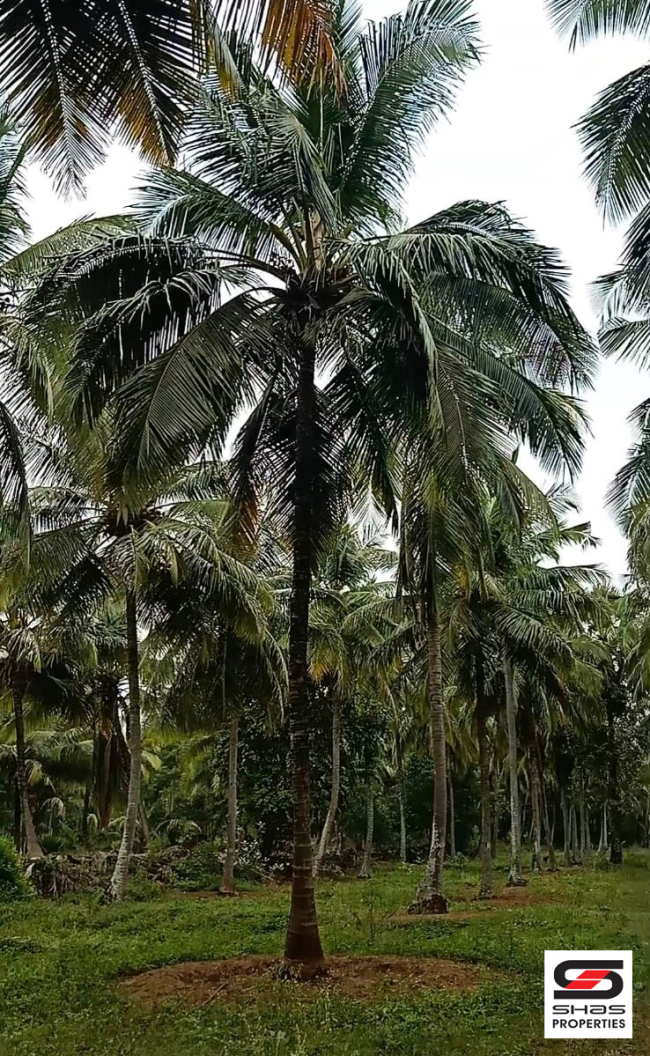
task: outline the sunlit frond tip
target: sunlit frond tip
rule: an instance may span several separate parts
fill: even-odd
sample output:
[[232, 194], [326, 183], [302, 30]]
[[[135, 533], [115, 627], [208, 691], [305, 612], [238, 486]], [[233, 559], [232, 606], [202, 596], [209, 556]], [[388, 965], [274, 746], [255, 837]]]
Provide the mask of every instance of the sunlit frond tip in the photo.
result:
[[216, 0], [215, 15], [222, 28], [235, 30], [245, 34], [261, 34], [261, 39], [266, 58], [276, 59], [286, 72], [294, 79], [299, 79], [301, 74], [307, 72], [311, 75], [317, 67], [326, 75], [335, 76], [339, 70], [332, 38], [333, 18], [333, 4], [328, 0]]
[[625, 32], [643, 36], [650, 30], [650, 6], [646, 0], [546, 0], [546, 7], [554, 24], [562, 36], [569, 37], [571, 48], [576, 48], [601, 35], [611, 35]]

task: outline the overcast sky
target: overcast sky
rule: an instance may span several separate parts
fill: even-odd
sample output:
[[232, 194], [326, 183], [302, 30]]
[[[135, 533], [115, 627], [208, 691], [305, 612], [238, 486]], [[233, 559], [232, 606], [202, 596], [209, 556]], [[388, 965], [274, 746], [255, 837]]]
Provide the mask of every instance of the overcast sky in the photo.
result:
[[[470, 75], [451, 121], [440, 126], [420, 158], [408, 195], [409, 217], [415, 221], [459, 200], [474, 198], [503, 201], [547, 243], [559, 247], [572, 268], [574, 305], [585, 325], [595, 328], [588, 287], [591, 279], [615, 266], [620, 250], [620, 233], [605, 228], [582, 176], [580, 150], [572, 127], [602, 86], [647, 60], [647, 47], [631, 39], [603, 40], [576, 54], [569, 54], [565, 42], [557, 40], [543, 11], [543, 0], [475, 0], [475, 9], [483, 27], [483, 39], [488, 50], [483, 66]], [[603, 542], [599, 558], [616, 577], [625, 571], [625, 544], [603, 505], [608, 483], [623, 462], [631, 437], [626, 418], [634, 406], [650, 394], [650, 372], [646, 377], [627, 364], [603, 362], [595, 392], [588, 399], [593, 431], [577, 490], [584, 513]], [[41, 237], [82, 214], [108, 215], [124, 208], [141, 167], [131, 154], [116, 147], [106, 164], [90, 177], [86, 202], [64, 203], [54, 195], [47, 179], [35, 169], [30, 174], [30, 216], [35, 237]], [[368, 0], [366, 10], [376, 18], [400, 9], [400, 0]]]

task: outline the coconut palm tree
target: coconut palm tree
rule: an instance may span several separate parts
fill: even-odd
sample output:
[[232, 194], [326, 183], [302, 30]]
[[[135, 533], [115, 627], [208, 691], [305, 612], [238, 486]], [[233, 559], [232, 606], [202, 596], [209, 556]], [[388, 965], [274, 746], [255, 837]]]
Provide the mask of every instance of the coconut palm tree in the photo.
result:
[[[244, 46], [234, 53], [241, 81], [236, 99], [215, 80], [193, 116], [187, 144], [188, 172], [153, 172], [138, 208], [147, 236], [120, 240], [73, 256], [56, 268], [32, 304], [78, 328], [67, 386], [75, 414], [91, 423], [110, 400], [120, 442], [121, 471], [147, 480], [199, 449], [224, 442], [234, 417], [249, 403], [254, 407], [238, 433], [232, 464], [243, 521], [264, 501], [292, 535], [293, 567], [289, 662], [296, 835], [292, 909], [286, 947], [287, 960], [316, 970], [324, 963], [316, 919], [309, 833], [308, 654], [311, 577], [331, 525], [339, 522], [351, 497], [369, 493], [393, 517], [397, 508], [395, 438], [427, 424], [436, 435], [460, 437], [463, 413], [477, 421], [499, 393], [509, 426], [528, 440], [547, 466], [578, 465], [581, 447], [581, 411], [560, 389], [588, 381], [594, 348], [567, 305], [563, 265], [499, 206], [463, 202], [397, 234], [401, 196], [417, 143], [452, 100], [464, 72], [476, 59], [476, 29], [463, 2], [409, 3], [405, 14], [363, 27], [353, 6], [343, 3], [335, 16], [334, 35], [347, 91], [312, 75], [287, 92], [257, 66]], [[464, 462], [467, 448], [455, 442], [456, 465]]]
[[[616, 271], [599, 279], [597, 287], [601, 308], [600, 341], [604, 353], [633, 361], [647, 367], [650, 353], [650, 300], [648, 296], [648, 250], [650, 225], [650, 64], [645, 64], [606, 87], [581, 122], [579, 129], [585, 153], [587, 175], [605, 215], [615, 223], [631, 219], [620, 264]], [[550, 12], [560, 31], [570, 37], [572, 48], [585, 43], [598, 35], [631, 33], [645, 40], [650, 36], [650, 23], [647, 6], [642, 0], [547, 0]], [[650, 404], [645, 400], [630, 416], [637, 438], [627, 463], [616, 477], [609, 500], [626, 527], [627, 512], [638, 504], [640, 509], [647, 500], [647, 468], [650, 457]]]
[[369, 659], [369, 653], [381, 643], [381, 628], [374, 623], [364, 625], [362, 621], [348, 619], [355, 610], [370, 611], [366, 603], [369, 596], [382, 587], [376, 583], [376, 576], [389, 573], [396, 563], [396, 552], [384, 548], [379, 537], [363, 539], [355, 525], [347, 523], [334, 530], [314, 579], [312, 607], [310, 617], [310, 674], [312, 682], [325, 688], [332, 702], [332, 769], [330, 801], [314, 857], [313, 876], [318, 876], [328, 849], [337, 814], [340, 788], [341, 745], [345, 703], [349, 704], [358, 696], [362, 669]]
[[[581, 122], [579, 129], [586, 155], [587, 176], [594, 187], [599, 203], [612, 220], [619, 221], [636, 213], [647, 205], [650, 194], [650, 180], [647, 163], [650, 157], [650, 66], [644, 65], [621, 78], [606, 88]], [[650, 31], [650, 21], [645, 0], [547, 0], [547, 7], [559, 31], [569, 38], [572, 48], [585, 44], [597, 36], [629, 32], [646, 40]]]
[[118, 595], [124, 608], [126, 636], [126, 672], [128, 680], [128, 731], [130, 766], [126, 818], [120, 851], [107, 897], [117, 900], [123, 898], [140, 810], [142, 750], [139, 623], [146, 624], [152, 611], [146, 589], [152, 578], [169, 577], [175, 582], [193, 582], [227, 606], [241, 600], [244, 611], [247, 586], [254, 580], [251, 572], [228, 551], [229, 530], [223, 495], [221, 468], [204, 462], [169, 474], [155, 487], [129, 491], [110, 481], [110, 433], [104, 428], [83, 443], [71, 444], [58, 455], [57, 470], [60, 482], [35, 488], [32, 495], [36, 527], [34, 544], [39, 556], [39, 568], [47, 567], [49, 579], [57, 579], [58, 596], [67, 599], [60, 610], [65, 619], [85, 603], [91, 604], [104, 597]]
[[234, 603], [227, 607], [213, 591], [198, 589], [196, 584], [154, 586], [159, 619], [146, 644], [146, 664], [152, 671], [147, 683], [162, 700], [159, 722], [185, 732], [212, 733], [225, 725], [228, 730], [227, 834], [221, 893], [234, 895], [237, 839], [237, 794], [239, 738], [241, 725], [256, 707], [265, 715], [281, 713], [285, 695], [286, 669], [283, 655], [271, 632], [269, 622], [273, 615], [273, 593], [261, 582], [252, 577], [246, 609]]
[[[572, 544], [588, 547], [595, 544], [588, 524], [569, 526], [561, 518], [571, 507], [571, 500], [557, 489], [549, 495], [552, 520], [524, 522], [522, 531], [514, 532], [493, 505], [487, 512], [488, 543], [483, 562], [482, 592], [489, 617], [498, 637], [508, 739], [511, 830], [511, 857], [509, 883], [521, 883], [521, 844], [518, 778], [519, 762], [517, 723], [521, 675], [526, 664], [559, 657], [568, 662], [572, 654], [571, 642], [580, 631], [580, 622], [594, 609], [589, 589], [602, 583], [602, 573], [596, 566], [559, 564], [562, 547]], [[563, 632], [562, 621], [572, 624], [569, 640]]]

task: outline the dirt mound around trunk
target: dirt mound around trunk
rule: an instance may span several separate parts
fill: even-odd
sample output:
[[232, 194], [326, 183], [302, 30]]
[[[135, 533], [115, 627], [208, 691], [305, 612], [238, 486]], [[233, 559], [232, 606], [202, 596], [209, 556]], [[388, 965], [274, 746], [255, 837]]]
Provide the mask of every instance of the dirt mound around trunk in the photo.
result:
[[171, 999], [180, 1000], [192, 1008], [216, 1001], [231, 1002], [241, 999], [248, 1002], [288, 994], [298, 999], [316, 999], [326, 993], [335, 993], [368, 1002], [384, 998], [392, 992], [421, 992], [425, 990], [473, 990], [485, 983], [493, 973], [483, 967], [439, 959], [380, 956], [347, 956], [328, 958], [329, 975], [306, 982], [283, 981], [278, 978], [279, 963], [277, 959], [259, 956], [233, 959], [210, 963], [196, 962], [170, 966], [133, 976], [122, 983], [123, 989], [136, 999], [152, 1007]]

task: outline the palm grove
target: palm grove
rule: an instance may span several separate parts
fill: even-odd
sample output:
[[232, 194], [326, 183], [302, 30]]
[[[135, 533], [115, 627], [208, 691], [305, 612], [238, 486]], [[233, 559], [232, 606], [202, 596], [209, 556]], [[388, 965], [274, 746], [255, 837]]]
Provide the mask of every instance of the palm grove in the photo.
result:
[[[402, 196], [423, 138], [452, 108], [464, 79], [482, 59], [479, 29], [466, 0], [420, 0], [381, 22], [367, 22], [354, 2], [308, 3], [256, 5], [106, 4], [102, 19], [60, 9], [60, 23], [38, 6], [0, 4], [0, 75], [6, 104], [0, 128], [3, 365], [2, 442], [0, 821], [28, 859], [85, 846], [117, 849], [105, 899], [123, 899], [134, 850], [147, 845], [208, 845], [223, 864], [222, 890], [232, 894], [237, 870], [285, 865], [293, 883], [284, 958], [308, 973], [324, 968], [314, 892], [318, 872], [353, 863], [370, 876], [373, 853], [427, 862], [411, 911], [445, 913], [444, 860], [459, 853], [481, 855], [481, 897], [491, 898], [495, 842], [510, 841], [509, 883], [525, 884], [524, 874], [578, 861], [598, 845], [619, 862], [623, 843], [647, 839], [650, 790], [646, 709], [647, 566], [645, 413], [639, 412], [641, 438], [613, 493], [631, 541], [633, 581], [621, 597], [588, 555], [597, 542], [579, 517], [569, 486], [580, 468], [588, 425], [582, 401], [597, 370], [597, 347], [570, 308], [565, 263], [500, 203], [461, 201], [408, 226]], [[150, 162], [128, 214], [79, 222], [31, 245], [24, 216], [23, 177], [30, 156], [42, 163], [62, 191], [78, 188], [111, 136], [120, 136]], [[643, 355], [644, 261], [634, 234], [629, 263], [606, 283], [606, 342]], [[633, 166], [602, 192], [612, 202], [641, 197]], [[543, 491], [519, 467], [519, 449], [526, 446], [555, 484]], [[568, 23], [571, 4], [557, 2], [560, 21]], [[620, 321], [624, 296], [636, 321]]]

